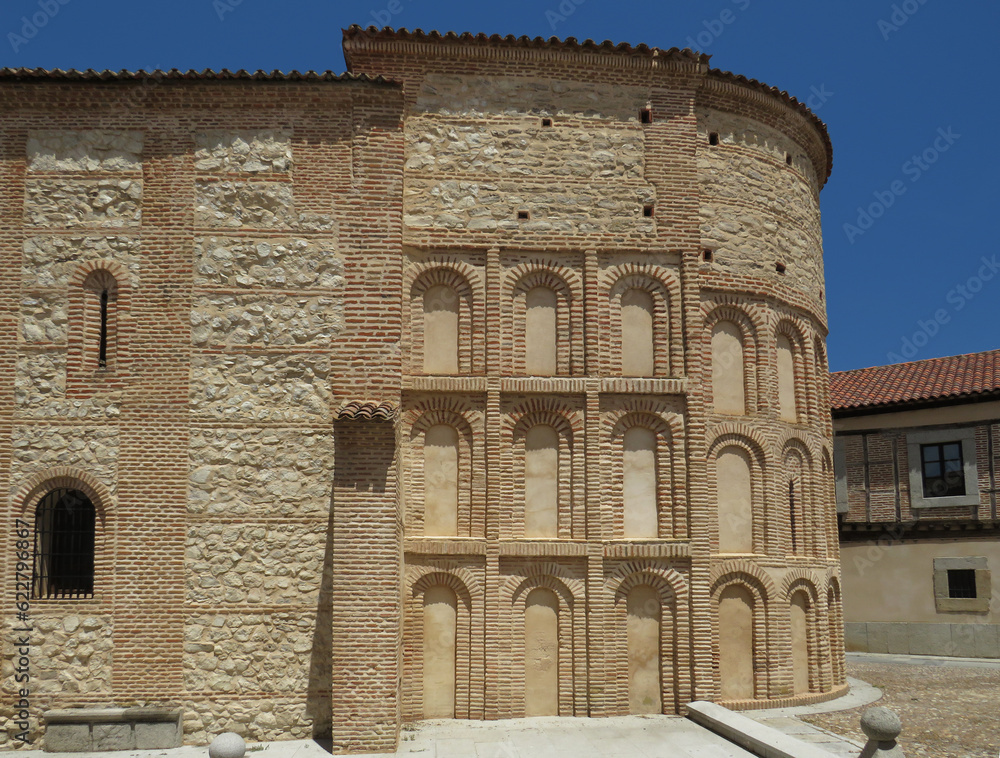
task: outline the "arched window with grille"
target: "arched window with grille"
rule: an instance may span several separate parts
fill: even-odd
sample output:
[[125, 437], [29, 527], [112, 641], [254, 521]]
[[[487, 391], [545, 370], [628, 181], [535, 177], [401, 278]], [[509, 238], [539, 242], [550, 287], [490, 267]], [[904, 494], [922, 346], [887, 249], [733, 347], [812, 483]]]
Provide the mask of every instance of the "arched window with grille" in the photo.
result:
[[52, 490], [42, 497], [36, 508], [35, 517], [32, 595], [36, 598], [76, 598], [93, 596], [94, 585], [95, 532], [96, 508], [82, 491], [66, 488]]

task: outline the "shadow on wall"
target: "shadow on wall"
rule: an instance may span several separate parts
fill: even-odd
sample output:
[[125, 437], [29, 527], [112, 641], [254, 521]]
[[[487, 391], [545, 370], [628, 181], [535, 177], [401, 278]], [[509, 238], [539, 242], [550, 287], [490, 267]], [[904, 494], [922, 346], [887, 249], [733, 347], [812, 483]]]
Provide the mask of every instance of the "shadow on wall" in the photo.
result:
[[395, 457], [395, 446], [384, 444], [382, 427], [384, 422], [371, 421], [359, 422], [348, 422], [340, 421], [334, 425], [335, 453], [334, 492], [350, 489], [360, 492], [385, 493], [389, 472]]
[[312, 724], [313, 738], [327, 740], [331, 738], [332, 698], [332, 606], [334, 509], [333, 508], [333, 496], [331, 492], [330, 511], [324, 549], [322, 573], [311, 653], [307, 691], [306, 713]]

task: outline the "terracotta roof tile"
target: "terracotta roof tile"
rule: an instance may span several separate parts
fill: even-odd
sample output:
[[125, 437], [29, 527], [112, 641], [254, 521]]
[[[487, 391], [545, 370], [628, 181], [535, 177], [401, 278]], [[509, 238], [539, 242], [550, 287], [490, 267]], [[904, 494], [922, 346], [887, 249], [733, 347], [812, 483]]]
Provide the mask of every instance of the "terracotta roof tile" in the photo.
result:
[[178, 69], [144, 71], [146, 70], [129, 71], [58, 69], [30, 68], [6, 68], [0, 68], [0, 80], [55, 80], [91, 81], [174, 80], [220, 81], [227, 80], [290, 81], [358, 82], [398, 85], [381, 76], [373, 77], [363, 74], [306, 71], [302, 72], [295, 70], [287, 72], [254, 70], [256, 71], [222, 69], [218, 71], [208, 69], [182, 71]]
[[634, 46], [628, 43], [615, 43], [609, 40], [597, 42], [589, 38], [581, 42], [573, 37], [562, 39], [554, 36], [549, 38], [464, 32], [447, 31], [443, 33], [435, 30], [426, 32], [419, 28], [411, 31], [405, 28], [377, 27], [373, 25], [366, 28], [356, 24], [342, 30], [345, 40], [358, 38], [462, 45], [477, 45], [485, 47], [515, 47], [545, 49], [561, 49], [585, 52], [681, 59], [696, 63], [707, 64], [711, 56], [686, 48], [682, 49], [675, 47], [663, 49], [642, 44]]
[[347, 421], [393, 421], [396, 416], [396, 406], [389, 402], [363, 401], [358, 400], [345, 403], [335, 413], [336, 420]]
[[832, 373], [830, 377], [831, 387], [831, 406], [834, 411], [968, 396], [986, 393], [1000, 392], [1000, 350], [976, 353]]

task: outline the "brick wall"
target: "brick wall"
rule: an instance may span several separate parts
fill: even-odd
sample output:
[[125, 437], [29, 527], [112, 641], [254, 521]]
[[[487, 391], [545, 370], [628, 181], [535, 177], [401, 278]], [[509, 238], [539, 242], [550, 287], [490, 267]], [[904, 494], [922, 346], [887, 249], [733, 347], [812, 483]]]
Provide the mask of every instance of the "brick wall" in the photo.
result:
[[[818, 193], [826, 171], [823, 135], [806, 116], [776, 95], [712, 79], [703, 62], [676, 59], [655, 69], [642, 57], [491, 47], [406, 46], [390, 41], [363, 48], [347, 42], [354, 73], [391, 76], [399, 85], [354, 81], [3, 81], [5, 203], [0, 238], [7, 276], [4, 427], [0, 457], [11, 491], [6, 514], [32, 516], [35, 502], [56, 480], [83, 489], [99, 508], [95, 598], [34, 601], [39, 672], [60, 662], [64, 684], [32, 689], [34, 717], [51, 706], [151, 704], [183, 706], [186, 741], [199, 744], [230, 728], [256, 740], [331, 733], [337, 751], [392, 750], [402, 721], [423, 718], [424, 645], [426, 597], [454, 597], [455, 715], [474, 719], [525, 715], [526, 692], [555, 671], [555, 713], [599, 716], [630, 712], [634, 668], [661, 684], [656, 708], [669, 713], [721, 691], [719, 595], [735, 584], [753, 593], [756, 672], [752, 695], [731, 705], [800, 703], [831, 697], [844, 688], [832, 482]], [[753, 553], [720, 554], [716, 457], [739, 448], [751, 462]], [[736, 325], [742, 339], [745, 410], [737, 415], [714, 411], [712, 329], [720, 320]], [[457, 374], [426, 374], [425, 291], [443, 285], [453, 289]], [[89, 367], [93, 327], [82, 284], [95, 269], [115, 276], [113, 367]], [[435, 425], [455, 429], [456, 535], [427, 533], [426, 490], [440, 486], [450, 464], [426, 437]], [[537, 338], [528, 295], [539, 286], [555, 292], [553, 375], [528, 376], [527, 343]], [[808, 606], [808, 690], [794, 690], [792, 599]], [[556, 514], [551, 536], [530, 535], [531, 483], [550, 475]], [[634, 319], [649, 318], [651, 375], [622, 375]], [[791, 345], [796, 419], [779, 417], [779, 334]], [[655, 535], [626, 540], [627, 489], [653, 505]], [[558, 627], [546, 660], [525, 630], [552, 612]], [[628, 632], [653, 620], [660, 643], [638, 663]], [[350, 401], [395, 412], [394, 419], [367, 422], [342, 408]], [[535, 427], [553, 429], [556, 448], [529, 457]], [[655, 471], [653, 491], [625, 483], [626, 471]], [[82, 635], [94, 651], [84, 660], [61, 651]], [[797, 487], [797, 547], [793, 549], [788, 482]], [[624, 311], [632, 290], [647, 293], [650, 311]], [[625, 434], [643, 428], [653, 448], [631, 449]], [[6, 636], [3, 692], [12, 692], [10, 635]], [[16, 562], [9, 541], [2, 544], [5, 578]], [[6, 622], [15, 597], [8, 581]]]

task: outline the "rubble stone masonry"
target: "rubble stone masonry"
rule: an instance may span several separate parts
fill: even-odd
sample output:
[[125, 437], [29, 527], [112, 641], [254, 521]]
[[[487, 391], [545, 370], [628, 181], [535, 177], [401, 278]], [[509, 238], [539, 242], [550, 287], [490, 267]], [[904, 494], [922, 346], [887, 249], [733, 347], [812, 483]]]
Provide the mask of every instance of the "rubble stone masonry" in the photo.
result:
[[[430, 717], [476, 718], [678, 712], [692, 699], [716, 699], [735, 707], [807, 704], [845, 691], [828, 401], [819, 194], [832, 160], [823, 124], [784, 93], [710, 69], [697, 53], [351, 29], [343, 40], [351, 75], [86, 77], [8, 72], [0, 78], [0, 245], [5, 347], [0, 353], [0, 470], [9, 481], [0, 564], [5, 578], [0, 748], [21, 747], [15, 722], [15, 518], [32, 524], [39, 500], [56, 486], [83, 491], [97, 509], [93, 597], [31, 599], [31, 738], [43, 740], [43, 711], [77, 706], [182, 708], [185, 742], [202, 745], [229, 729], [255, 740], [331, 735], [337, 752], [393, 750], [403, 722]], [[106, 363], [95, 352], [101, 322], [108, 336]]]

